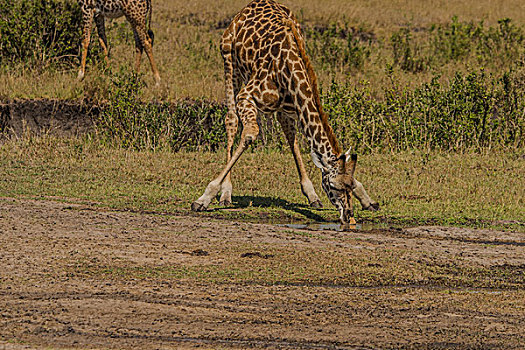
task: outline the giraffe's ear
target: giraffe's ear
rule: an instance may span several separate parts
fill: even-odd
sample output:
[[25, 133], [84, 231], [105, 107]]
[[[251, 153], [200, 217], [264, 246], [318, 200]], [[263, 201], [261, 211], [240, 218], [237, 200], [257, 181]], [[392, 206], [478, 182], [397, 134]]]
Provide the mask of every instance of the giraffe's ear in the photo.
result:
[[349, 175], [352, 179], [355, 171], [357, 159], [357, 154], [352, 154], [349, 156], [350, 160], [346, 162], [346, 171], [348, 175]]
[[346, 161], [346, 162], [350, 162], [351, 160], [351, 152], [352, 148], [350, 147], [348, 151], [345, 153]]
[[326, 168], [326, 164], [324, 163], [322, 155], [320, 153], [313, 151], [311, 153], [312, 160], [316, 166], [324, 171]]

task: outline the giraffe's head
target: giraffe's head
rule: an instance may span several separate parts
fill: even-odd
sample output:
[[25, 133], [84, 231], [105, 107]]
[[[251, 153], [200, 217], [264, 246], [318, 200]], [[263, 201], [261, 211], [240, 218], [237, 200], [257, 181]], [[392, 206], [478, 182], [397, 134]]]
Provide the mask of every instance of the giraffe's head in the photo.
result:
[[354, 174], [357, 158], [357, 154], [350, 154], [350, 151], [332, 159], [328, 159], [316, 153], [312, 153], [314, 164], [322, 170], [322, 186], [332, 204], [339, 210], [340, 216], [340, 221], [343, 229], [350, 228], [350, 225], [355, 225], [352, 200], [352, 192], [355, 187]]

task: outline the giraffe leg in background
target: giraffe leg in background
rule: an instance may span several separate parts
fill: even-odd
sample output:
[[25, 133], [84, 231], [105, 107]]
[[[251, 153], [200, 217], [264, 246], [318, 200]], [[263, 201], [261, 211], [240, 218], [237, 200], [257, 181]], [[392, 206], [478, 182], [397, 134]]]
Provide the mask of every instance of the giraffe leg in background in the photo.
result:
[[135, 65], [135, 69], [138, 71], [140, 67], [142, 52], [145, 51], [148, 58], [150, 62], [151, 67], [154, 77], [156, 86], [160, 86], [160, 75], [157, 68], [153, 55], [152, 40], [148, 34], [146, 29], [146, 25], [145, 20], [139, 20], [127, 14], [126, 16], [133, 28], [135, 39], [136, 54]]
[[104, 53], [104, 56], [106, 64], [109, 64], [109, 52], [106, 34], [105, 31], [105, 20], [103, 16], [99, 14], [95, 17], [95, 21], [99, 38], [99, 43]]
[[85, 72], [86, 60], [90, 41], [91, 31], [94, 15], [94, 9], [88, 9], [82, 8], [83, 16], [83, 37], [81, 45], [81, 61], [77, 79], [81, 80], [85, 77]]

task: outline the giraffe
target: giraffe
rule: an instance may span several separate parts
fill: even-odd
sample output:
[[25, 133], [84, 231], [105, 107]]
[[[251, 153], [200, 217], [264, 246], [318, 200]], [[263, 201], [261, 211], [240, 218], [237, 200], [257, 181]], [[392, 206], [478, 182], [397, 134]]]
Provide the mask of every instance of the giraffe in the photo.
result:
[[[379, 210], [379, 205], [369, 197], [362, 184], [353, 177], [357, 157], [349, 152], [343, 153], [322, 108], [315, 73], [307, 55], [299, 24], [289, 9], [271, 0], [253, 0], [237, 14], [222, 36], [221, 48], [224, 64], [228, 112], [225, 119], [227, 135], [227, 164], [218, 176], [208, 184], [202, 196], [192, 203], [192, 211], [205, 211], [213, 199], [221, 192], [220, 205], [230, 205], [232, 189], [230, 174], [232, 168], [243, 152], [256, 138], [259, 132], [257, 120], [258, 113], [267, 114], [276, 113], [292, 152], [299, 175], [301, 189], [312, 207], [323, 206], [306, 172], [297, 141], [296, 121], [309, 142], [313, 162], [322, 171], [322, 187], [330, 200], [338, 210], [343, 228], [355, 223], [351, 198], [352, 193], [360, 202], [364, 210]], [[237, 131], [239, 118], [243, 126], [239, 146], [232, 152], [234, 138]]]
[[117, 18], [124, 15], [132, 27], [135, 41], [135, 69], [138, 70], [140, 66], [143, 51], [145, 50], [149, 60], [157, 87], [160, 83], [160, 76], [153, 55], [152, 47], [154, 38], [152, 30], [150, 29], [151, 23], [152, 5], [150, 0], [78, 0], [81, 7], [83, 19], [83, 37], [81, 45], [81, 62], [78, 74], [78, 80], [84, 79], [87, 53], [91, 35], [93, 20], [95, 20], [96, 25], [99, 36], [99, 43], [104, 52], [106, 62], [108, 62], [108, 45], [105, 30], [105, 18]]

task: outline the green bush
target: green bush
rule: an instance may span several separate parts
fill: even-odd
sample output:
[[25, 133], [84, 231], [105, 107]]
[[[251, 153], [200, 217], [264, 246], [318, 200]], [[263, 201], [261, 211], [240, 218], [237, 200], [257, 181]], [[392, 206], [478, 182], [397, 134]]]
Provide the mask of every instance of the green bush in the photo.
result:
[[393, 63], [401, 68], [402, 70], [416, 73], [423, 71], [429, 68], [431, 59], [423, 54], [423, 49], [418, 43], [413, 41], [412, 36], [412, 31], [408, 28], [401, 28], [400, 30], [391, 35], [391, 39], [393, 58]]
[[525, 146], [525, 119], [522, 114], [525, 107], [525, 78], [523, 73], [509, 71], [500, 78], [488, 76], [482, 71], [474, 71], [467, 74], [458, 73], [448, 85], [440, 84], [438, 77], [414, 90], [401, 89], [393, 83], [391, 87], [385, 91], [385, 97], [381, 100], [372, 97], [367, 86], [360, 87], [344, 86], [333, 83], [324, 96], [324, 108], [329, 114], [335, 132], [346, 147], [351, 146], [355, 149], [363, 151], [378, 149], [403, 150], [420, 148], [461, 151], [491, 148], [520, 148]]
[[[456, 74], [452, 81], [443, 84], [438, 77], [412, 90], [399, 87], [392, 77], [389, 87], [385, 88], [383, 98], [374, 97], [367, 83], [356, 86], [333, 83], [322, 96], [324, 108], [329, 115], [330, 123], [342, 145], [364, 153], [376, 150], [391, 150], [396, 151], [416, 149], [451, 151], [494, 149], [519, 149], [525, 147], [525, 119], [522, 114], [525, 109], [525, 67], [516, 67], [499, 77], [488, 75], [482, 70]], [[152, 102], [144, 103], [140, 99], [144, 85], [139, 75], [122, 70], [114, 77], [109, 93], [109, 101], [101, 107], [100, 117], [96, 122], [97, 133], [104, 142], [121, 147], [136, 149], [152, 149], [165, 148], [173, 151], [190, 150], [217, 150], [226, 144], [224, 121], [227, 108], [224, 104], [200, 100], [185, 100], [173, 104]], [[263, 146], [271, 148], [287, 148], [275, 117], [266, 117], [260, 122]], [[255, 146], [262, 144], [260, 139]]]
[[225, 135], [224, 118], [226, 114], [225, 106], [217, 103], [201, 100], [189, 101], [191, 100], [181, 101], [174, 104], [153, 102], [144, 104], [140, 99], [144, 85], [140, 75], [123, 69], [112, 79], [112, 85], [109, 91], [109, 101], [101, 107], [100, 117], [95, 121], [97, 133], [103, 142], [121, 147], [141, 150], [148, 149], [168, 148], [173, 151], [188, 150], [215, 150], [224, 143]]
[[66, 61], [76, 60], [78, 55], [78, 49], [81, 38], [81, 21], [82, 17], [80, 8], [75, 0], [20, 0], [16, 1], [8, 0], [0, 0], [0, 63], [9, 62], [21, 62], [33, 61], [46, 62], [66, 59]]
[[474, 58], [479, 64], [500, 67], [507, 66], [519, 58], [524, 52], [523, 48], [524, 36], [522, 28], [513, 24], [509, 18], [498, 21], [498, 26], [486, 28], [482, 21], [478, 23], [470, 22], [460, 22], [455, 15], [450, 23], [434, 25], [428, 29], [418, 30], [419, 34], [416, 36], [416, 29], [409, 26], [400, 29], [392, 34], [390, 40], [392, 48], [394, 66], [399, 66], [402, 70], [415, 73], [438, 67], [453, 61], [458, 61], [470, 57]]
[[370, 55], [370, 45], [375, 38], [374, 34], [366, 31], [362, 28], [352, 28], [346, 23], [343, 25], [332, 23], [327, 26], [306, 27], [304, 30], [306, 41], [307, 50], [317, 66], [324, 70], [332, 71], [348, 72], [354, 69], [361, 69], [367, 59]]

